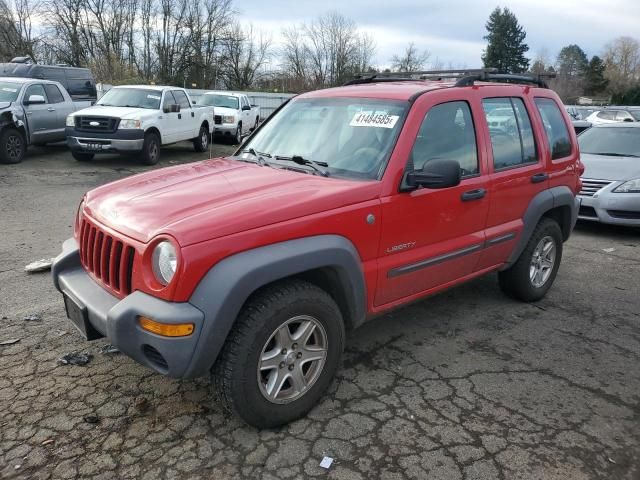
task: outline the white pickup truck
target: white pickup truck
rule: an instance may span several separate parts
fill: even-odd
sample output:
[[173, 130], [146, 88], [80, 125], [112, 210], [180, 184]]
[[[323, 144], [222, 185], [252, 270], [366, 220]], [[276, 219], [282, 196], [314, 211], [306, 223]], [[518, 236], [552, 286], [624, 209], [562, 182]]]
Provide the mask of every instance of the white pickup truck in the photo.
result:
[[243, 137], [253, 130], [259, 125], [260, 119], [260, 107], [255, 105], [251, 105], [246, 94], [221, 91], [210, 91], [204, 93], [198, 101], [198, 105], [210, 106], [214, 106], [215, 110], [215, 124], [213, 135], [220, 138], [230, 139], [237, 144], [241, 143]]
[[119, 86], [111, 89], [92, 107], [78, 111], [68, 116], [66, 120], [66, 131], [67, 143], [76, 159], [80, 161], [91, 160], [95, 154], [106, 153], [141, 154], [142, 163], [151, 165], [159, 162], [161, 146], [191, 139], [196, 151], [203, 152], [208, 148], [214, 124], [214, 108], [210, 106], [194, 105], [185, 89], [165, 86]]

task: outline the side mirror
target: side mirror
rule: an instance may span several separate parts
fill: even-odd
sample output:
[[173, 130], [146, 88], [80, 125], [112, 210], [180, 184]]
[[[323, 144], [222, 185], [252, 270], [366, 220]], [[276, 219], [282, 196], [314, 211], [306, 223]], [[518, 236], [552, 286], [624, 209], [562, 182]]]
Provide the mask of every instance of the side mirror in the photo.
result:
[[440, 160], [436, 159], [426, 163], [422, 170], [417, 170], [406, 172], [403, 180], [402, 191], [409, 191], [421, 187], [432, 189], [441, 189], [456, 186], [460, 183], [461, 177], [461, 168], [459, 162], [452, 160]]
[[242, 106], [242, 110], [245, 111], [251, 110], [251, 106], [247, 105], [243, 105], [245, 106]]
[[44, 104], [46, 103], [44, 96], [40, 95], [30, 95], [28, 99], [25, 103], [25, 105], [29, 105]]

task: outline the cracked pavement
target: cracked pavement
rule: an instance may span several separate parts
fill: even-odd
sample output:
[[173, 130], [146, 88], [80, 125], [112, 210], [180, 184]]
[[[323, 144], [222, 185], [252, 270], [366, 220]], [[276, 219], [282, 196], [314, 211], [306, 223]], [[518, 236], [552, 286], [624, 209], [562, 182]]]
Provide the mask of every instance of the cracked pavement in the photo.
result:
[[[148, 168], [114, 156], [79, 165], [63, 147], [34, 148], [20, 166], [0, 165], [0, 342], [19, 338], [17, 343], [0, 347], [0, 478], [56, 479], [61, 478], [111, 479], [115, 478], [262, 479], [311, 478], [350, 479], [639, 479], [640, 471], [640, 231], [580, 223], [567, 245], [558, 277], [548, 296], [537, 304], [518, 303], [502, 295], [493, 274], [378, 318], [349, 333], [343, 363], [328, 394], [309, 416], [279, 430], [257, 431], [223, 412], [208, 379], [180, 381], [151, 372], [123, 355], [100, 352], [107, 341], [85, 342], [66, 318], [61, 296], [53, 289], [49, 274], [25, 274], [23, 267], [35, 259], [56, 256], [64, 239], [68, 238], [81, 193], [95, 186]], [[205, 158], [184, 143], [164, 150], [161, 166]], [[94, 357], [86, 366], [58, 365], [57, 358], [73, 351], [91, 353]], [[324, 455], [335, 459], [329, 470], [318, 467]], [[216, 152], [230, 152], [231, 148], [215, 144]], [[31, 314], [41, 315], [41, 321], [23, 319]]]

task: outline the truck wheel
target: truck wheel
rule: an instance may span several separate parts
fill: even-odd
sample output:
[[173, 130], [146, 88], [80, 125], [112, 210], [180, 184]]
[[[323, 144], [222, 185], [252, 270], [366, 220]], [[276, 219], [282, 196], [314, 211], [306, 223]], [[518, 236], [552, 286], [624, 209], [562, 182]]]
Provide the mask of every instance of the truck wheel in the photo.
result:
[[259, 117], [256, 117], [254, 127], [253, 125], [252, 131], [253, 131], [258, 127], [259, 123]]
[[71, 153], [72, 153], [73, 158], [77, 160], [77, 161], [84, 162], [92, 160], [94, 158], [94, 154], [92, 153], [84, 153], [72, 151]]
[[233, 143], [237, 145], [241, 144], [242, 142], [242, 125], [240, 124], [238, 124], [235, 135], [234, 136]]
[[4, 128], [0, 134], [0, 163], [11, 164], [20, 163], [24, 157], [26, 150], [26, 140], [20, 131], [14, 128]]
[[560, 264], [563, 250], [562, 232], [557, 222], [549, 218], [542, 218], [536, 227], [527, 245], [514, 265], [507, 270], [498, 273], [500, 288], [508, 295], [519, 300], [530, 302], [539, 300], [544, 297], [554, 281]]
[[209, 134], [208, 129], [203, 126], [201, 126], [198, 137], [193, 140], [195, 150], [198, 152], [206, 152], [209, 146]]
[[144, 138], [143, 148], [142, 155], [142, 163], [146, 165], [154, 165], [158, 163], [160, 156], [160, 140], [159, 136], [155, 133], [151, 132], [146, 134]]
[[213, 368], [213, 382], [227, 408], [235, 412], [247, 423], [258, 428], [270, 428], [285, 424], [304, 416], [319, 400], [332, 381], [344, 347], [345, 335], [341, 312], [331, 297], [323, 290], [308, 282], [294, 280], [280, 282], [264, 289], [251, 297], [240, 313]]

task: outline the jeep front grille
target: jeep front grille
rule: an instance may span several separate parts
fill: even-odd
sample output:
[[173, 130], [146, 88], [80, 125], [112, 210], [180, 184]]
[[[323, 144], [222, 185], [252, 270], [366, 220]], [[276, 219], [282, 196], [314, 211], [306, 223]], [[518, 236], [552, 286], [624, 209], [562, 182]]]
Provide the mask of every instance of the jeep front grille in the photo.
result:
[[116, 131], [119, 123], [119, 119], [111, 117], [85, 116], [75, 116], [75, 126], [78, 131], [95, 132], [112, 133]]
[[131, 293], [131, 281], [135, 249], [124, 242], [108, 234], [85, 219], [82, 220], [79, 240], [81, 261], [84, 268], [97, 279], [116, 293], [124, 296]]
[[583, 185], [579, 195], [592, 197], [595, 193], [611, 184], [613, 182], [606, 180], [589, 179], [583, 178], [582, 183]]

